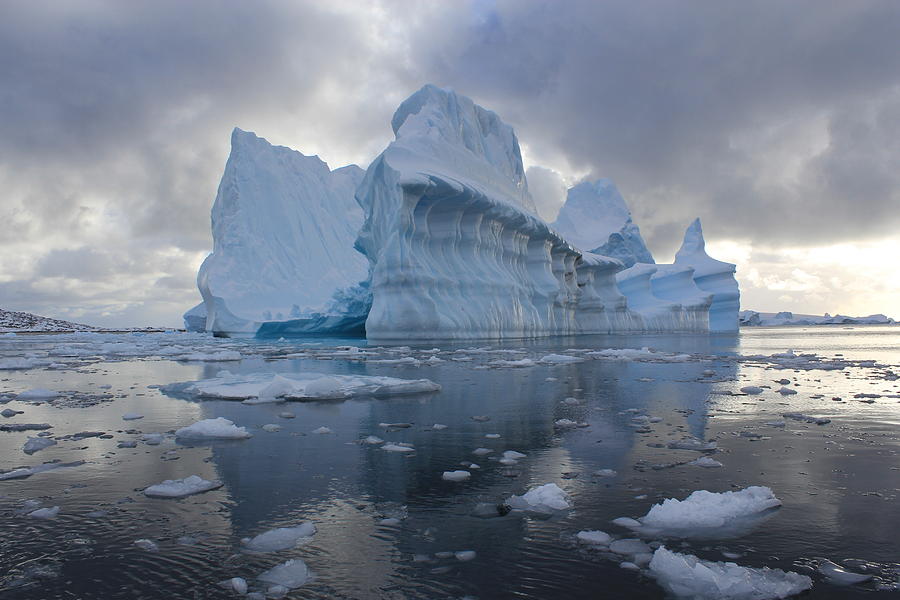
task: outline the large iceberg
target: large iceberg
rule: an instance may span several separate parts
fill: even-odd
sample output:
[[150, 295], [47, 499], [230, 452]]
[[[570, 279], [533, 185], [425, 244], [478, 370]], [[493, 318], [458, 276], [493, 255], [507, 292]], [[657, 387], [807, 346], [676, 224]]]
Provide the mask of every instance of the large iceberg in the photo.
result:
[[396, 138], [370, 166], [356, 196], [367, 215], [356, 245], [370, 260], [372, 305], [366, 324], [367, 337], [379, 339], [476, 338], [508, 338], [577, 333], [575, 313], [579, 295], [576, 266], [583, 259], [580, 252], [535, 214], [534, 204], [529, 193], [517, 138], [512, 130], [497, 115], [452, 92], [428, 84], [402, 103], [391, 121]]
[[204, 302], [184, 314], [187, 329], [215, 332], [262, 334], [356, 332], [376, 340], [515, 338], [593, 333], [736, 330], [738, 294], [733, 265], [712, 260], [705, 253], [698, 221], [692, 225], [675, 265], [656, 265], [624, 200], [611, 181], [604, 179], [574, 185], [553, 227], [537, 216], [528, 188], [516, 134], [498, 116], [453, 91], [426, 85], [402, 103], [391, 120], [395, 138], [364, 173], [355, 165], [331, 171], [325, 163], [236, 129], [232, 138], [232, 149], [212, 212], [214, 250], [201, 266], [197, 280]]
[[714, 332], [737, 332], [740, 297], [739, 287], [734, 275], [737, 267], [733, 264], [719, 261], [708, 256], [705, 250], [705, 244], [700, 219], [696, 218], [687, 229], [682, 246], [676, 254], [675, 264], [692, 267], [694, 271], [694, 280], [699, 289], [712, 293], [712, 303], [709, 309], [709, 331]]
[[203, 303], [184, 314], [187, 329], [221, 333], [258, 332], [262, 327], [274, 333], [311, 330], [352, 329], [354, 320], [360, 331], [367, 309], [365, 288], [358, 285], [367, 279], [367, 260], [353, 249], [353, 242], [364, 217], [353, 194], [365, 172], [354, 164], [333, 171], [316, 156], [306, 156], [289, 148], [271, 145], [264, 139], [236, 128], [231, 137], [231, 150], [212, 210], [213, 251], [204, 261], [197, 276]]

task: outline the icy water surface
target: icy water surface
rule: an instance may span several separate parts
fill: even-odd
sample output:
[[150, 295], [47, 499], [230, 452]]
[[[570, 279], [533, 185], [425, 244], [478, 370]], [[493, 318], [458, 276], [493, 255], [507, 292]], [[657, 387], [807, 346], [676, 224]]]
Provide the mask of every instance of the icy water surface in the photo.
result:
[[[601, 530], [618, 539], [639, 537], [612, 519], [643, 516], [657, 503], [699, 490], [718, 492], [768, 485], [784, 505], [740, 530], [640, 534], [647, 543], [708, 560], [791, 571], [812, 577], [813, 587], [800, 598], [896, 597], [900, 575], [900, 381], [900, 327], [825, 328], [749, 329], [736, 336], [584, 337], [498, 344], [477, 343], [365, 349], [365, 340], [226, 340], [186, 334], [126, 335], [25, 335], [0, 337], [0, 409], [23, 412], [0, 417], [0, 425], [49, 424], [50, 429], [0, 432], [0, 598], [237, 598], [239, 593], [219, 583], [240, 576], [250, 592], [294, 598], [666, 598], [668, 594], [640, 556], [577, 541], [581, 530]], [[161, 386], [222, 376], [220, 383], [268, 373], [286, 374], [296, 394], [363, 393], [349, 398], [254, 404], [204, 397], [188, 386]], [[443, 388], [433, 393], [401, 394], [384, 380], [360, 391], [345, 380], [319, 380], [311, 393], [302, 379], [312, 373], [431, 380]], [[245, 440], [185, 440], [173, 432], [198, 420], [226, 417], [253, 435]], [[284, 549], [251, 553], [241, 539], [306, 522], [313, 522], [317, 532]], [[506, 499], [551, 482], [566, 492], [570, 509], [507, 510]], [[217, 489], [179, 499], [148, 498], [142, 491], [152, 484], [193, 475], [224, 484]], [[301, 559], [314, 575], [290, 591], [258, 579], [263, 572], [292, 559]], [[824, 558], [872, 579], [844, 587], [818, 569]], [[22, 450], [29, 438], [58, 442], [30, 454]], [[705, 469], [689, 463], [705, 455], [723, 466]], [[28, 513], [59, 506], [56, 517], [41, 519]], [[443, 480], [444, 471], [468, 471], [463, 481]], [[760, 386], [760, 394], [741, 394], [744, 386]], [[590, 354], [608, 348], [639, 351]]]

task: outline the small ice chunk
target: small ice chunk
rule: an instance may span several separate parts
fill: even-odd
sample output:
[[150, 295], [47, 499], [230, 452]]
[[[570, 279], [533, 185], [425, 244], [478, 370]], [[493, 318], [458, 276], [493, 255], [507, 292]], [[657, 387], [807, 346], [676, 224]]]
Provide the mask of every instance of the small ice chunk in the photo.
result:
[[245, 579], [239, 577], [235, 577], [222, 582], [223, 587], [232, 591], [240, 595], [245, 595], [248, 590], [248, 585]]
[[832, 583], [836, 585], [852, 585], [870, 580], [874, 576], [866, 574], [861, 574], [848, 571], [841, 566], [829, 560], [821, 560], [818, 567], [818, 572], [822, 574]]
[[458, 470], [454, 471], [447, 471], [443, 472], [442, 477], [443, 480], [456, 482], [468, 480], [471, 476], [471, 472], [464, 470]]
[[330, 434], [334, 432], [329, 428], [324, 426], [323, 426], [320, 427], [312, 431], [313, 434]]
[[296, 417], [296, 416], [293, 412], [287, 411], [282, 411], [284, 412], [280, 412], [278, 416], [281, 418], [288, 419], [292, 419]]
[[505, 459], [518, 460], [527, 456], [526, 454], [516, 451], [512, 450], [508, 450], [503, 452], [502, 457]]
[[781, 387], [777, 392], [783, 395], [793, 395], [798, 393], [797, 391], [791, 388], [783, 387]]
[[158, 545], [150, 539], [143, 538], [134, 541], [134, 545], [143, 550], [151, 552], [158, 552], [159, 550]]
[[163, 435], [159, 433], [153, 433], [149, 434], [142, 434], [142, 440], [148, 445], [159, 445], [163, 440]]
[[566, 355], [556, 354], [549, 354], [541, 358], [539, 362], [546, 364], [566, 364], [582, 362], [586, 359], [585, 358]]
[[264, 553], [286, 550], [309, 542], [316, 533], [316, 526], [311, 522], [305, 522], [295, 527], [278, 528], [267, 531], [252, 538], [243, 540], [244, 551]]
[[750, 395], [757, 395], [763, 393], [763, 388], [756, 386], [747, 386], [740, 388], [740, 392]]
[[771, 509], [781, 506], [781, 502], [768, 487], [752, 486], [742, 490], [715, 493], [704, 490], [695, 491], [684, 500], [670, 498], [653, 506], [647, 514], [639, 519], [640, 526], [624, 525], [634, 529], [682, 537], [691, 537], [722, 528], [734, 527], [740, 524], [752, 524], [752, 520]]
[[491, 433], [489, 434], [485, 434], [485, 436], [484, 437], [488, 439], [498, 439], [502, 436], [499, 434], [495, 433]]
[[143, 492], [147, 497], [172, 498], [178, 498], [201, 493], [222, 487], [223, 483], [217, 480], [209, 481], [202, 478], [196, 475], [192, 475], [182, 479], [170, 480], [166, 480], [161, 483], [147, 487]]
[[23, 411], [19, 411], [7, 408], [1, 411], [0, 412], [0, 416], [2, 416], [6, 418], [9, 418], [14, 416], [18, 414], [23, 414]]
[[310, 575], [308, 568], [302, 560], [298, 559], [291, 559], [264, 572], [258, 576], [259, 581], [277, 586], [282, 586], [289, 589], [293, 589], [301, 586], [309, 579]]
[[594, 474], [601, 477], [614, 477], [617, 475], [617, 471], [610, 469], [600, 469], [596, 471], [595, 470]]
[[23, 452], [30, 455], [43, 449], [58, 444], [55, 440], [49, 438], [35, 437], [28, 437], [26, 442], [23, 447]]
[[691, 437], [686, 437], [679, 440], [672, 440], [667, 443], [667, 447], [671, 449], [675, 449], [699, 451], [707, 451], [717, 449], [717, 442], [713, 441], [708, 442]]
[[732, 562], [718, 562], [702, 560], [692, 555], [676, 553], [661, 546], [654, 553], [649, 566], [649, 572], [661, 586], [676, 597], [697, 600], [772, 600], [786, 598], [812, 588], [812, 580], [807, 576], [775, 569], [742, 567]]
[[122, 416], [122, 419], [127, 421], [132, 420], [136, 420], [143, 419], [144, 417], [145, 416], [137, 413], [127, 413]]
[[594, 545], [607, 545], [612, 541], [612, 537], [608, 534], [602, 531], [596, 530], [585, 530], [577, 533], [576, 538], [582, 543]]
[[18, 394], [17, 399], [20, 400], [39, 400], [52, 399], [59, 396], [58, 392], [42, 388], [36, 388], [27, 390]]
[[454, 555], [457, 560], [464, 562], [470, 561], [475, 559], [477, 555], [476, 551], [470, 550], [466, 550], [464, 551], [458, 551], [454, 552]]
[[436, 423], [432, 425], [432, 429], [437, 430], [443, 430], [448, 428], [448, 426], [444, 424]]
[[623, 527], [635, 529], [636, 528], [640, 528], [642, 525], [640, 521], [627, 517], [621, 517], [615, 519], [611, 521], [612, 523]]
[[212, 419], [207, 419], [199, 421], [189, 426], [176, 430], [175, 434], [177, 438], [190, 440], [197, 439], [244, 439], [252, 436], [244, 427], [238, 427], [231, 421], [222, 417]]
[[821, 417], [816, 417], [807, 415], [800, 413], [785, 413], [781, 416], [788, 418], [799, 421], [804, 421], [809, 423], [813, 423], [819, 425], [824, 425], [830, 423], [832, 419]]
[[277, 432], [281, 430], [282, 429], [281, 425], [275, 424], [273, 424], [269, 423], [271, 424], [266, 424], [261, 426], [261, 429], [267, 432]]
[[533, 510], [545, 512], [549, 510], [563, 510], [571, 508], [568, 496], [565, 492], [554, 483], [547, 483], [547, 484], [529, 489], [523, 496], [512, 496], [505, 501], [511, 508], [521, 510]]
[[715, 460], [707, 456], [703, 456], [699, 458], [689, 462], [688, 464], [701, 467], [708, 468], [718, 468], [724, 465], [720, 462]]
[[412, 452], [416, 449], [410, 446], [406, 446], [398, 444], [392, 443], [387, 443], [382, 446], [382, 449], [387, 451], [394, 452]]
[[488, 454], [492, 454], [493, 450], [486, 448], [476, 448], [472, 453], [478, 456], [483, 456]]
[[627, 538], [612, 541], [609, 545], [609, 550], [617, 554], [626, 555], [635, 555], [652, 552], [648, 545], [639, 539], [633, 538]]
[[383, 444], [385, 441], [379, 437], [375, 436], [369, 436], [361, 440], [361, 442], [366, 444], [375, 445]]
[[42, 508], [29, 512], [27, 516], [32, 518], [43, 519], [51, 519], [56, 517], [60, 511], [60, 506], [54, 506], [47, 508]]

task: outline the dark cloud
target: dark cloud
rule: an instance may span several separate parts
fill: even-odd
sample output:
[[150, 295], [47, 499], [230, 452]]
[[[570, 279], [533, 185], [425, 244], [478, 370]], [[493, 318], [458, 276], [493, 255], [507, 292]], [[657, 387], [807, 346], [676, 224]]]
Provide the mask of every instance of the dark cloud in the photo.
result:
[[892, 235], [900, 224], [900, 169], [896, 168], [900, 135], [900, 5], [894, 2], [781, 1], [731, 2], [481, 0], [414, 4], [401, 0], [374, 3], [272, 0], [258, 2], [68, 0], [6, 3], [0, 23], [0, 248], [0, 306], [112, 323], [147, 313], [172, 325], [196, 297], [193, 276], [210, 245], [209, 213], [234, 125], [330, 161], [333, 168], [351, 160], [365, 164], [390, 140], [390, 114], [403, 98], [426, 82], [455, 88], [513, 123], [533, 163], [528, 172], [533, 193], [552, 213], [558, 175], [612, 177], [623, 192], [654, 252], [663, 257], [676, 249], [686, 224], [697, 215], [715, 237], [759, 241], [772, 248]]
[[553, 222], [566, 199], [567, 187], [563, 179], [559, 173], [553, 170], [539, 166], [530, 166], [526, 172], [529, 190], [532, 196], [539, 215], [549, 222]]

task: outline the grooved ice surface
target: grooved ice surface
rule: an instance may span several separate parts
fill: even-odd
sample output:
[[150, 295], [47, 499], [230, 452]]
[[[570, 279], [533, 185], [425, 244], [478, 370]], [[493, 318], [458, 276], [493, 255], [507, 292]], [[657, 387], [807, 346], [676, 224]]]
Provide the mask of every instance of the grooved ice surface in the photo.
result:
[[737, 332], [740, 297], [739, 287], [734, 275], [736, 269], [735, 265], [714, 259], [707, 256], [700, 218], [694, 220], [686, 230], [683, 243], [675, 258], [675, 264], [692, 267], [694, 271], [694, 281], [700, 289], [712, 294], [712, 301], [709, 311], [709, 331], [714, 332]]
[[218, 332], [256, 332], [264, 322], [281, 322], [347, 316], [332, 306], [334, 293], [343, 293], [367, 278], [366, 259], [352, 247], [363, 216], [353, 197], [355, 188], [364, 174], [355, 164], [332, 171], [317, 156], [307, 156], [285, 147], [274, 146], [252, 133], [235, 129], [232, 135], [232, 147], [212, 210], [213, 251], [204, 262], [198, 274], [198, 284], [204, 303], [185, 314], [187, 329], [202, 329]]
[[[392, 120], [396, 140], [371, 164], [356, 196], [367, 215], [356, 245], [370, 260], [373, 303], [366, 324], [367, 337], [378, 339], [457, 338], [504, 338], [575, 333], [581, 330], [575, 315], [580, 294], [577, 267], [582, 254], [534, 214], [515, 133], [497, 115], [450, 91], [427, 85], [401, 104]], [[615, 272], [620, 262], [598, 257], [590, 265], [593, 270]], [[599, 283], [611, 288], [610, 277], [600, 277]], [[601, 319], [608, 329], [611, 319]]]

